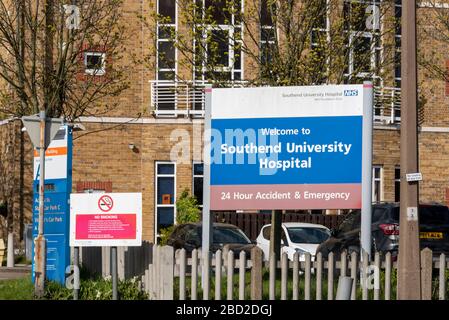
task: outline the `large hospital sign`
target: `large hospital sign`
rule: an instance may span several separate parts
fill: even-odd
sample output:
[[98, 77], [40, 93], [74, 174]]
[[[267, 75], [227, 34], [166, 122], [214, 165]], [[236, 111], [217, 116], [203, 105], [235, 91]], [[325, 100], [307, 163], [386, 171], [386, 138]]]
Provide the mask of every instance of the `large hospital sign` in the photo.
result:
[[210, 189], [210, 210], [281, 209], [329, 209], [362, 208], [362, 140], [364, 105], [364, 97], [372, 87], [367, 85], [334, 85], [329, 86], [240, 88], [232, 89], [212, 89], [210, 96]]

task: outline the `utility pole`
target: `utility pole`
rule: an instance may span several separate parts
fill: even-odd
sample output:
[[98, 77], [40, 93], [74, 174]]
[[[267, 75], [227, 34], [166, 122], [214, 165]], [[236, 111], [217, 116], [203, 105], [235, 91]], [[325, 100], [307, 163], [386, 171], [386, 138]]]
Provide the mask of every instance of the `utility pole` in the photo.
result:
[[406, 173], [418, 173], [417, 112], [417, 70], [416, 37], [416, 0], [402, 1], [402, 41], [401, 74], [402, 78], [401, 87], [401, 99], [402, 103], [401, 116], [400, 162], [401, 170], [400, 195], [400, 221], [398, 271], [398, 300], [421, 300], [420, 257], [418, 208], [419, 203], [418, 182], [407, 182]]

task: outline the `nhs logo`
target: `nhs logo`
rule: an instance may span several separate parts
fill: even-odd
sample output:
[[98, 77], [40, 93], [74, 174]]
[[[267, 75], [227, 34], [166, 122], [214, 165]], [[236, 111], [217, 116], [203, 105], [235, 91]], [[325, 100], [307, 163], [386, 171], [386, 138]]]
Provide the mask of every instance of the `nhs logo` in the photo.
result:
[[358, 96], [358, 90], [356, 89], [352, 90], [344, 90], [344, 96]]

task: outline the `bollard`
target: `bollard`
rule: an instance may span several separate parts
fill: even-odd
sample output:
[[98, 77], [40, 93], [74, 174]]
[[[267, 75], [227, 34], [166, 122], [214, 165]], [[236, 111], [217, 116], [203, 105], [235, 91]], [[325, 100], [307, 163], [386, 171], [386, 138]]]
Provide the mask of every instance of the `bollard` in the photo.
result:
[[11, 232], [9, 233], [8, 233], [7, 252], [7, 267], [11, 268], [15, 266], [14, 255], [14, 237], [12, 232]]
[[336, 298], [336, 300], [350, 300], [352, 288], [353, 279], [351, 277], [341, 276], [339, 279], [338, 284]]

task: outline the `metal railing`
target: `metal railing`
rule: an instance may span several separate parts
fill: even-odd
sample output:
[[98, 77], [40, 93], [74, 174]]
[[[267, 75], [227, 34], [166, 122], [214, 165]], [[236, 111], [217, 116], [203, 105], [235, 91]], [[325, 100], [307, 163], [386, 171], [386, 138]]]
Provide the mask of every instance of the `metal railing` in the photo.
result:
[[374, 122], [384, 124], [393, 124], [400, 123], [401, 117], [401, 89], [393, 87], [374, 87]]
[[[209, 84], [203, 81], [166, 81], [154, 80], [150, 81], [151, 87], [151, 109], [156, 117], [180, 117], [178, 116], [204, 118], [205, 100], [204, 88]], [[374, 122], [380, 124], [395, 124], [400, 123], [401, 115], [401, 92], [400, 88], [388, 87], [374, 87]], [[241, 87], [243, 82], [235, 82], [233, 86]]]
[[204, 117], [204, 110], [205, 98], [204, 89], [207, 84], [208, 83], [195, 81], [150, 81], [151, 87], [151, 107], [155, 116], [158, 117], [176, 117], [181, 116], [190, 117]]

